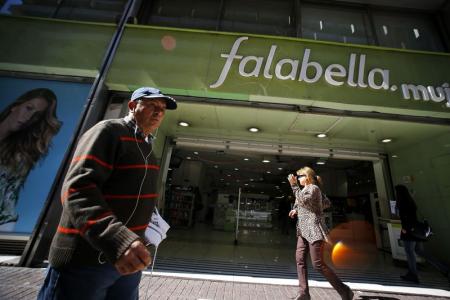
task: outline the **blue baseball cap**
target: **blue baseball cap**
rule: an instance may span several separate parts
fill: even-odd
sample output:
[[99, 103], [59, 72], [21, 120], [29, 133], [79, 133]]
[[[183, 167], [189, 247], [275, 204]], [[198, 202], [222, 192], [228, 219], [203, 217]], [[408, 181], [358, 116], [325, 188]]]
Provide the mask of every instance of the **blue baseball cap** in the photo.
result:
[[175, 99], [169, 96], [167, 96], [161, 93], [161, 91], [155, 88], [149, 87], [143, 87], [136, 89], [133, 93], [130, 99], [131, 101], [135, 101], [141, 99], [141, 98], [150, 99], [154, 99], [161, 98], [165, 100], [166, 104], [166, 109], [173, 110], [177, 108], [177, 104]]

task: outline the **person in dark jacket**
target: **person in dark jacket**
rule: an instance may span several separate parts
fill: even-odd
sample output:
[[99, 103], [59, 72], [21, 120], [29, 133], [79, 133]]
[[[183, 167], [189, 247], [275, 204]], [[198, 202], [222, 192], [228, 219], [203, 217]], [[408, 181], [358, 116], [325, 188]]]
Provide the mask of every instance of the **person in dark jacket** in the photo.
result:
[[401, 230], [400, 238], [403, 242], [407, 258], [408, 266], [408, 272], [404, 275], [400, 276], [403, 280], [413, 282], [418, 284], [419, 281], [415, 254], [419, 255], [441, 272], [444, 276], [448, 277], [450, 268], [446, 265], [428, 254], [424, 251], [423, 242], [411, 235], [411, 232], [417, 222], [417, 206], [410, 194], [406, 186], [402, 185], [395, 185], [396, 199], [396, 205], [400, 216], [402, 229]]
[[113, 299], [137, 300], [139, 296], [139, 284], [141, 277], [141, 271], [151, 263], [151, 256], [146, 246], [147, 242], [144, 234], [153, 212], [158, 194], [157, 181], [159, 169], [152, 145], [153, 135], [163, 120], [166, 109], [176, 109], [177, 105], [174, 99], [164, 95], [156, 88], [144, 87], [134, 91], [128, 103], [129, 113], [125, 118], [102, 121], [84, 133], [78, 144], [64, 181], [61, 193], [62, 215], [50, 248], [49, 259], [49, 267], [44, 284], [39, 293], [38, 299], [84, 300]]

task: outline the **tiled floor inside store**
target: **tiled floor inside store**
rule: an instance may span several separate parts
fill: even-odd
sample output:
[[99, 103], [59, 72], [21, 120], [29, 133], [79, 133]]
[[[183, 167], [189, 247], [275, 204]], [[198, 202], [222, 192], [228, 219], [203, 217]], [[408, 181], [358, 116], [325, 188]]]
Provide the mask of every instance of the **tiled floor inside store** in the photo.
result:
[[[234, 275], [273, 278], [296, 278], [295, 255], [296, 238], [294, 226], [288, 235], [282, 234], [276, 229], [270, 230], [255, 228], [241, 228], [236, 243], [235, 232], [212, 230], [212, 226], [202, 223], [198, 223], [190, 229], [171, 229], [168, 234], [168, 238], [159, 247], [154, 271], [187, 272], [196, 273]], [[405, 262], [394, 261], [390, 253], [377, 250], [374, 242], [370, 242], [352, 239], [347, 239], [337, 247], [332, 253], [330, 248], [325, 250], [326, 259], [340, 277], [347, 282], [372, 283], [414, 287], [418, 285], [402, 281], [399, 277], [407, 271]], [[421, 287], [439, 288], [450, 290], [448, 279], [443, 276], [427, 264], [419, 265]], [[309, 278], [315, 280], [324, 281], [320, 274], [309, 268]]]

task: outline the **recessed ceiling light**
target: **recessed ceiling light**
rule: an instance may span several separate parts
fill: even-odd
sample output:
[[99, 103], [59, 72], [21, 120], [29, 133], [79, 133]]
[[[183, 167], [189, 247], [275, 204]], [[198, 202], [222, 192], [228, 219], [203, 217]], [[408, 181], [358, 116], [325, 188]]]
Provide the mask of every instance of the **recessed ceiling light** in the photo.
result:
[[316, 164], [319, 165], [325, 165], [325, 162], [323, 161], [317, 161]]
[[283, 170], [283, 168], [279, 167], [278, 166], [278, 170]]
[[227, 174], [228, 177], [231, 177], [231, 174]]
[[246, 183], [243, 185], [247, 186], [250, 184]]
[[270, 160], [266, 159], [263, 159], [262, 162], [265, 163], [270, 163]]
[[249, 160], [249, 158], [245, 158], [242, 160], [247, 161]]
[[190, 160], [192, 158], [189, 156], [187, 156], [186, 159]]
[[187, 127], [191, 125], [190, 124], [184, 121], [180, 121], [179, 123], [178, 121], [178, 125], [183, 127]]
[[383, 143], [388, 143], [392, 142], [392, 139], [390, 138], [385, 138], [380, 141]]
[[234, 168], [235, 172], [236, 171], [240, 170], [238, 168]]
[[192, 153], [196, 154], [194, 155], [196, 155], [200, 154], [196, 151]]
[[392, 154], [392, 158], [398, 158], [398, 156], [394, 154], [393, 156]]
[[271, 171], [266, 171], [267, 174], [271, 174]]
[[214, 165], [214, 168], [218, 168], [218, 165]]
[[254, 181], [254, 179], [252, 178], [250, 178], [250, 181]]
[[248, 131], [253, 132], [254, 133], [259, 132], [259, 128], [254, 127], [250, 127], [249, 129], [248, 127]]
[[320, 133], [315, 135], [317, 136], [315, 137], [319, 138], [323, 138], [327, 137], [327, 134], [325, 133]]

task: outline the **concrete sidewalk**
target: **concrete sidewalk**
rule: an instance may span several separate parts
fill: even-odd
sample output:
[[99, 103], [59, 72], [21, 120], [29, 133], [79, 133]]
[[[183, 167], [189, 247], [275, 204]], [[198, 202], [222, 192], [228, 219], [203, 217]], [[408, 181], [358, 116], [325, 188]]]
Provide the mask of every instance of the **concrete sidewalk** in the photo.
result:
[[[140, 299], [237, 299], [278, 299], [289, 299], [295, 295], [297, 290], [295, 280], [290, 280], [229, 276], [215, 276], [194, 274], [156, 273], [151, 276], [149, 272], [145, 272], [140, 287]], [[18, 299], [22, 300], [35, 299], [45, 276], [45, 269], [36, 268], [0, 267], [0, 299], [4, 300], [11, 299]], [[355, 291], [355, 299], [382, 299], [386, 300], [405, 299], [450, 299], [450, 291], [434, 289], [406, 288], [403, 291], [400, 287], [391, 288], [387, 286], [367, 285], [359, 285], [355, 283], [348, 283]], [[311, 293], [312, 299], [340, 299], [337, 293], [324, 282], [311, 282]]]

